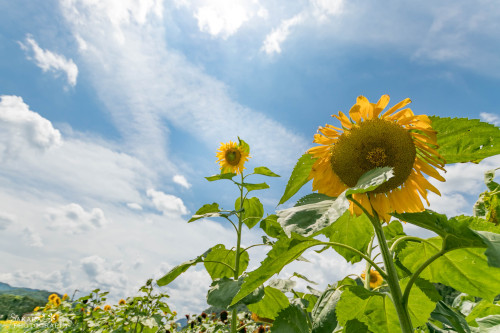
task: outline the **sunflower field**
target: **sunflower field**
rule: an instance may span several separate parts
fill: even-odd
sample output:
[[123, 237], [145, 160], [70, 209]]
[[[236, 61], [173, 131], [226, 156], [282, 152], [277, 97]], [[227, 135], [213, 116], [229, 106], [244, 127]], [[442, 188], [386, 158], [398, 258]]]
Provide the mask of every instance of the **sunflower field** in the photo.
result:
[[[145, 295], [122, 300], [116, 305], [106, 305], [106, 293], [98, 290], [78, 300], [55, 296], [41, 309], [37, 309], [31, 321], [18, 324], [26, 332], [201, 332], [347, 333], [474, 332], [500, 332], [500, 184], [494, 181], [496, 169], [487, 171], [484, 180], [487, 190], [481, 194], [473, 208], [473, 216], [448, 216], [425, 208], [429, 191], [441, 196], [438, 189], [428, 181], [428, 176], [444, 183], [447, 163], [477, 163], [485, 158], [500, 154], [500, 129], [493, 125], [472, 119], [415, 115], [409, 107], [410, 99], [405, 99], [388, 108], [390, 96], [384, 95], [374, 104], [361, 95], [347, 114], [340, 112], [333, 116], [337, 124], [320, 127], [312, 140], [316, 145], [300, 156], [278, 205], [284, 204], [311, 180], [313, 192], [299, 199], [293, 206], [265, 216], [262, 203], [253, 193], [270, 187], [254, 178], [280, 176], [263, 165], [246, 174], [245, 163], [250, 157], [250, 146], [240, 138], [235, 142], [222, 143], [216, 154], [221, 173], [205, 178], [209, 181], [231, 181], [237, 190], [234, 208], [224, 209], [215, 202], [203, 205], [187, 223], [196, 222], [204, 218], [218, 218], [232, 226], [235, 232], [234, 247], [228, 249], [222, 244], [215, 245], [199, 256], [173, 268], [157, 281], [148, 281], [140, 291]], [[298, 278], [314, 284], [305, 272], [299, 272], [289, 279], [271, 278], [310, 249], [320, 252], [335, 251], [350, 263], [365, 262], [365, 271], [358, 276], [348, 276], [339, 281], [332, 281], [323, 291], [308, 287], [309, 293], [294, 290]], [[221, 312], [186, 316], [187, 326], [175, 322], [176, 314], [167, 304], [168, 295], [153, 292], [154, 286], [167, 286], [189, 268], [202, 263], [213, 281], [206, 297], [209, 305]], [[256, 270], [248, 271], [249, 249], [257, 246], [269, 247], [269, 252]], [[261, 243], [244, 248], [241, 241], [245, 230], [259, 227], [266, 235]], [[438, 236], [426, 239], [406, 234], [402, 226], [406, 223], [431, 231]], [[2, 332], [16, 332], [12, 325], [4, 324]]]

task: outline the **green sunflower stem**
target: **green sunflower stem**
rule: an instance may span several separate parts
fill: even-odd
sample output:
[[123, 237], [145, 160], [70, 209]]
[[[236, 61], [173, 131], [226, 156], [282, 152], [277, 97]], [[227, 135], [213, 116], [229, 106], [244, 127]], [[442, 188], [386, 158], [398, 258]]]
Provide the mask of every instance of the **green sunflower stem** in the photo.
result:
[[[364, 284], [366, 289], [370, 290], [370, 276], [371, 262], [369, 261], [366, 262], [365, 275], [365, 279]], [[374, 237], [372, 237], [368, 245], [367, 250], [367, 256], [370, 257], [373, 249], [372, 245], [373, 243]]]
[[407, 306], [404, 303], [401, 289], [399, 284], [399, 280], [393, 259], [384, 234], [381, 223], [376, 213], [375, 216], [370, 216], [380, 248], [387, 274], [387, 282], [389, 287], [392, 300], [396, 309], [402, 332], [405, 333], [412, 333], [413, 329]]
[[[240, 192], [240, 209], [239, 207], [240, 212], [238, 216], [237, 241], [235, 259], [234, 274], [234, 280], [237, 281], [239, 277], [239, 270], [241, 250], [241, 235], [242, 227], [243, 223], [241, 215], [241, 211], [243, 210], [244, 197], [243, 190], [243, 186], [238, 185]], [[237, 317], [237, 309], [236, 307], [232, 310], [231, 321], [231, 333], [237, 333], [237, 326], [238, 322]], [[241, 174], [241, 183], [243, 184], [244, 179], [242, 171]]]

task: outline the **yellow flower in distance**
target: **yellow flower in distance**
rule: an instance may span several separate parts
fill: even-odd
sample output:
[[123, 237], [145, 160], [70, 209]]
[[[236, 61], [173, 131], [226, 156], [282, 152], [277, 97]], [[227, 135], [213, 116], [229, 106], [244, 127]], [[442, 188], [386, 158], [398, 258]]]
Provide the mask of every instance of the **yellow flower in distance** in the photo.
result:
[[222, 143], [219, 149], [216, 154], [217, 160], [220, 166], [221, 173], [234, 173], [239, 174], [245, 169], [244, 164], [250, 157], [248, 145], [244, 144], [239, 144], [235, 142], [229, 141], [229, 143]]
[[119, 299], [121, 300], [118, 302], [118, 305], [125, 305], [126, 303], [127, 302], [123, 299]]
[[94, 308], [94, 311], [98, 311], [102, 309], [98, 306]]
[[59, 319], [59, 314], [55, 313], [51, 316], [51, 321], [52, 323], [56, 323]]
[[56, 298], [58, 298], [60, 297], [56, 294], [51, 294], [48, 298], [49, 301], [52, 302], [54, 302], [52, 301]]
[[34, 308], [33, 312], [36, 312], [41, 308], [38, 306]]
[[109, 311], [111, 308], [111, 306], [109, 305], [105, 305], [104, 307], [104, 311]]
[[[334, 197], [340, 195], [345, 189], [355, 186], [360, 177], [371, 169], [388, 166], [393, 168], [394, 176], [376, 189], [368, 193], [352, 195], [354, 199], [360, 203], [368, 212], [373, 213], [371, 206], [384, 221], [390, 221], [390, 212], [419, 212], [425, 210], [420, 197], [424, 198], [429, 206], [427, 195], [428, 190], [440, 195], [439, 191], [423, 176], [425, 174], [441, 181], [446, 181], [435, 168], [444, 169], [445, 161], [436, 150], [438, 146], [436, 132], [432, 129], [430, 119], [425, 115], [415, 115], [410, 108], [403, 108], [412, 101], [407, 98], [383, 113], [389, 102], [389, 95], [383, 95], [377, 103], [371, 103], [363, 96], [359, 96], [356, 102], [349, 112], [349, 118], [340, 111], [338, 115], [331, 115], [340, 121], [342, 128], [327, 124], [324, 128], [320, 126], [312, 141], [321, 145], [309, 149], [308, 153], [316, 159], [308, 179], [313, 179], [313, 190]], [[362, 213], [361, 209], [351, 203], [350, 211], [358, 216]]]
[[60, 305], [61, 303], [61, 299], [58, 297], [57, 297], [53, 299], [52, 302], [56, 307]]
[[68, 293], [65, 293], [62, 298], [63, 301], [69, 298], [67, 294]]
[[[370, 279], [369, 284], [372, 289], [379, 287], [383, 283], [383, 279], [379, 272], [375, 270], [371, 269], [370, 272]], [[365, 272], [364, 271], [361, 275], [361, 277], [364, 281], [366, 274], [365, 276]]]

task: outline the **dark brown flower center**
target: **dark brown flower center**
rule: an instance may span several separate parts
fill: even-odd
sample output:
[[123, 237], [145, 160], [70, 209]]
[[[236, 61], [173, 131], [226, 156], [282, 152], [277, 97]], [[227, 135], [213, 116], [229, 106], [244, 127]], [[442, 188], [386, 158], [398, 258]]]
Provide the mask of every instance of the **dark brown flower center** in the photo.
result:
[[227, 150], [225, 154], [225, 159], [227, 163], [233, 166], [235, 166], [239, 164], [241, 158], [241, 154], [239, 150], [237, 149], [231, 148]]
[[356, 185], [358, 180], [363, 174], [372, 169], [379, 167], [389, 166], [394, 169], [394, 177], [373, 191], [375, 193], [386, 192], [398, 187], [406, 181], [412, 170], [416, 155], [416, 149], [411, 136], [408, 131], [396, 123], [387, 121], [380, 119], [372, 119], [354, 125], [352, 129], [343, 133], [331, 149], [331, 165], [334, 172], [347, 186], [352, 187]]

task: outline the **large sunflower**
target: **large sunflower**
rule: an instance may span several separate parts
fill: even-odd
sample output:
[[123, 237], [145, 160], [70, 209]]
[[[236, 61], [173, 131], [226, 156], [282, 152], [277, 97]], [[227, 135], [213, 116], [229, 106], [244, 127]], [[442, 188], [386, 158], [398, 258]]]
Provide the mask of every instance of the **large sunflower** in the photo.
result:
[[250, 157], [248, 145], [241, 143], [244, 141], [240, 141], [240, 144], [230, 141], [227, 143], [222, 143], [219, 149], [216, 154], [217, 160], [219, 164], [221, 169], [221, 173], [234, 173], [239, 174], [245, 169], [244, 164]]
[[[446, 181], [435, 168], [444, 169], [445, 161], [436, 150], [437, 146], [436, 132], [432, 129], [430, 119], [425, 115], [415, 115], [410, 108], [403, 108], [412, 101], [408, 98], [398, 103], [385, 112], [383, 111], [389, 102], [389, 95], [383, 95], [377, 103], [371, 103], [363, 96], [359, 96], [349, 112], [349, 118], [340, 111], [338, 115], [331, 115], [340, 121], [342, 128], [327, 125], [319, 128], [313, 142], [321, 145], [309, 149], [308, 153], [317, 158], [308, 177], [313, 179], [313, 190], [336, 198], [347, 188], [355, 186], [361, 175], [374, 168], [388, 166], [393, 167], [394, 177], [371, 192], [364, 194], [354, 194], [353, 198], [359, 202], [368, 212], [373, 213], [372, 207], [384, 221], [390, 221], [390, 212], [417, 212], [425, 210], [420, 197], [424, 198], [429, 206], [427, 195], [428, 190], [440, 195], [439, 191], [423, 176], [425, 174], [441, 181]], [[358, 215], [362, 213], [361, 209], [351, 203], [350, 211]]]

